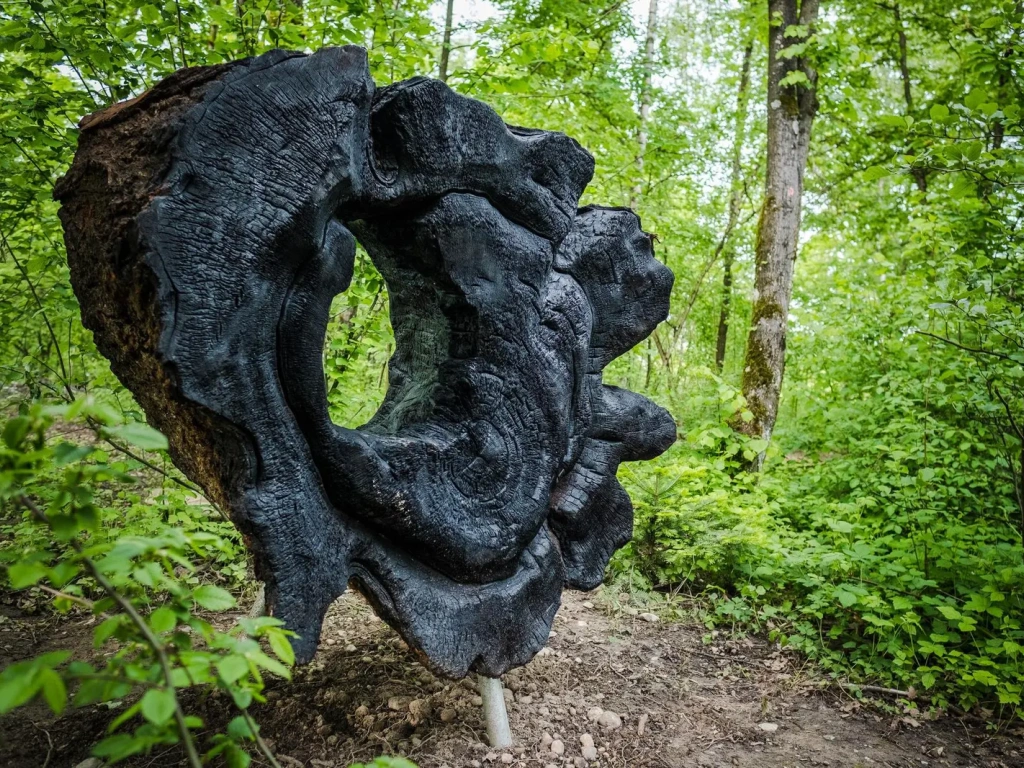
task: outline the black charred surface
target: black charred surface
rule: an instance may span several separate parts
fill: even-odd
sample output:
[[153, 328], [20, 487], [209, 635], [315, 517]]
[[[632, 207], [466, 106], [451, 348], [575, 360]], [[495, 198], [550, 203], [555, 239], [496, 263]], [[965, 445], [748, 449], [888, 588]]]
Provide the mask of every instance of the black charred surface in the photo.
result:
[[[676, 428], [667, 412], [639, 395], [602, 384], [601, 369], [647, 336], [667, 314], [672, 274], [653, 258], [650, 240], [629, 210], [576, 206], [594, 168], [591, 156], [566, 135], [506, 126], [492, 109], [425, 78], [375, 90], [362, 48], [344, 47], [303, 55], [278, 51], [230, 65], [180, 71], [140, 98], [86, 118], [73, 167], [57, 187], [73, 283], [87, 327], [152, 424], [168, 435], [175, 462], [233, 517], [254, 552], [272, 611], [300, 635], [294, 646], [300, 661], [313, 657], [325, 608], [352, 582], [435, 670], [458, 677], [472, 670], [493, 676], [528, 661], [545, 643], [563, 586], [588, 589], [600, 583], [609, 556], [631, 536], [633, 507], [614, 475], [620, 461], [652, 458], [672, 444]], [[386, 400], [371, 421], [359, 430], [340, 427], [329, 419], [321, 360], [330, 302], [351, 280], [357, 238], [388, 282], [396, 343]]]

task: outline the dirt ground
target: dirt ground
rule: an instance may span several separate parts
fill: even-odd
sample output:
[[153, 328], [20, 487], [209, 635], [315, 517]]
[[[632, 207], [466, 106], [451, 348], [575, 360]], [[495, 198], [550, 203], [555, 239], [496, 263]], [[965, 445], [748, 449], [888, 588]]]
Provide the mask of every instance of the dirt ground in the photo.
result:
[[[361, 598], [351, 593], [337, 601], [328, 615], [320, 651], [313, 664], [298, 670], [292, 682], [277, 680], [268, 684], [268, 702], [252, 710], [283, 768], [335, 768], [382, 753], [406, 755], [423, 768], [477, 768], [481, 766], [688, 768], [692, 766], [768, 768], [827, 766], [837, 768], [935, 766], [1010, 768], [1024, 765], [1024, 726], [1014, 722], [993, 732], [969, 718], [921, 713], [889, 701], [879, 706], [824, 687], [798, 657], [756, 639], [704, 638], [706, 631], [694, 623], [666, 621], [609, 593], [584, 596], [567, 592], [548, 645], [528, 666], [505, 676], [506, 696], [516, 747], [496, 752], [486, 746], [474, 682], [438, 679], [419, 664], [393, 631], [375, 617]], [[35, 705], [0, 719], [0, 766], [7, 768], [76, 768], [119, 710], [92, 707], [55, 718]], [[89, 619], [64, 620], [0, 616], [0, 663], [4, 665], [54, 647], [91, 648]], [[223, 696], [188, 698], [186, 708], [215, 729], [235, 714]], [[181, 752], [171, 749], [130, 761], [129, 766], [152, 768], [180, 765]]]

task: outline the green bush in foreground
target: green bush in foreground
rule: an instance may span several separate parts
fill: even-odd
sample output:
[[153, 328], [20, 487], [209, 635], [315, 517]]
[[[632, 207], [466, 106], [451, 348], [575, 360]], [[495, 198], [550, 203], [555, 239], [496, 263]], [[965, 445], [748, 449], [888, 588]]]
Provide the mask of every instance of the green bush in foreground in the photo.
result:
[[[287, 633], [274, 618], [243, 619], [225, 632], [199, 612], [225, 612], [236, 604], [232, 594], [209, 580], [234, 578], [245, 563], [238, 546], [225, 535], [226, 522], [195, 522], [182, 508], [168, 505], [161, 514], [132, 515], [132, 508], [142, 501], [125, 492], [135, 481], [123, 462], [114, 461], [96, 444], [76, 444], [60, 437], [68, 423], [86, 421], [96, 427], [94, 437], [115, 437], [133, 443], [136, 450], [165, 448], [164, 437], [142, 424], [114, 425], [112, 414], [89, 399], [62, 406], [33, 405], [6, 422], [0, 434], [0, 500], [6, 541], [1, 552], [11, 589], [37, 589], [50, 597], [56, 610], [84, 609], [101, 619], [93, 632], [95, 647], [112, 650], [100, 665], [72, 659], [69, 651], [55, 651], [11, 665], [0, 673], [0, 714], [40, 697], [58, 716], [67, 707], [103, 703], [121, 711], [92, 753], [112, 763], [160, 745], [181, 744], [192, 768], [220, 755], [230, 768], [243, 768], [252, 762], [246, 747], [252, 745], [275, 764], [248, 709], [254, 701], [261, 701], [265, 673], [288, 678], [294, 658]], [[201, 749], [195, 732], [205, 727], [201, 720], [187, 712], [181, 693], [192, 688], [225, 690], [239, 714]]]

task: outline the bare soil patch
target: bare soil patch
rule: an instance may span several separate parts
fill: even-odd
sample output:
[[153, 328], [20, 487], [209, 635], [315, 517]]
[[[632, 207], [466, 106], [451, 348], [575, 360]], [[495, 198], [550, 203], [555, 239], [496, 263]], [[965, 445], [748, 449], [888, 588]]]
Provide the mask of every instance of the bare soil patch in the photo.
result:
[[[690, 623], [665, 622], [617, 600], [567, 593], [547, 648], [527, 666], [504, 678], [516, 748], [502, 752], [487, 748], [473, 680], [451, 681], [434, 677], [357, 595], [349, 593], [331, 607], [321, 648], [312, 665], [297, 670], [293, 681], [272, 680], [267, 689], [268, 702], [253, 711], [284, 768], [336, 768], [383, 753], [405, 755], [424, 768], [463, 768], [481, 766], [687, 768], [691, 766], [769, 768], [825, 766], [840, 768], [948, 766], [960, 768], [1013, 768], [1024, 765], [1024, 728], [1015, 723], [991, 732], [978, 723], [949, 716], [865, 705], [842, 692], [824, 690], [803, 660], [761, 640], [716, 638], [706, 645], [704, 628]], [[15, 768], [75, 768], [87, 755], [118, 711], [94, 706], [55, 718], [36, 706], [0, 718], [0, 765]], [[91, 654], [90, 621], [7, 615], [0, 623], [0, 665], [56, 647], [73, 647], [81, 658]], [[224, 696], [189, 697], [186, 708], [202, 717], [212, 730], [235, 715]], [[173, 749], [132, 760], [129, 766], [155, 768], [180, 765], [181, 753]]]

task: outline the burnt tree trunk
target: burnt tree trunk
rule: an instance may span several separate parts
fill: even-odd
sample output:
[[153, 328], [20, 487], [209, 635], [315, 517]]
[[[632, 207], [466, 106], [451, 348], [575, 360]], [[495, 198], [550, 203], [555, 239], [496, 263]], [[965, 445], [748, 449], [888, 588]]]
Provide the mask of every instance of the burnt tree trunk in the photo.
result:
[[738, 222], [741, 204], [742, 188], [742, 149], [744, 140], [748, 104], [750, 64], [752, 55], [753, 41], [749, 41], [744, 50], [738, 87], [734, 139], [732, 150], [730, 173], [730, 192], [728, 206], [728, 216], [724, 238], [722, 292], [716, 342], [715, 364], [717, 372], [721, 373], [726, 357], [733, 282], [733, 265], [735, 250], [731, 236]]
[[[752, 416], [749, 421], [736, 421], [737, 430], [751, 437], [769, 441], [776, 422], [784, 372], [787, 325], [799, 236], [803, 183], [814, 117], [817, 110], [816, 85], [817, 73], [804, 55], [783, 55], [783, 49], [808, 42], [818, 15], [819, 0], [769, 0], [767, 92], [767, 145], [765, 194], [758, 224], [755, 252], [755, 293], [742, 377], [742, 391]], [[751, 469], [759, 472], [765, 458], [763, 449], [752, 462]]]
[[[488, 105], [457, 95], [439, 81], [419, 78], [378, 89], [370, 78], [365, 49], [349, 46], [305, 55], [281, 50], [222, 66], [181, 70], [141, 96], [83, 119], [74, 163], [56, 188], [73, 287], [98, 348], [168, 442], [173, 460], [241, 529], [265, 588], [267, 610], [299, 635], [293, 642], [300, 663], [313, 658], [325, 609], [352, 584], [435, 671], [457, 677], [471, 670], [493, 677], [527, 661], [545, 644], [563, 587], [590, 589], [600, 584], [609, 557], [632, 537], [632, 506], [615, 473], [620, 462], [653, 457], [673, 443], [676, 429], [668, 413], [640, 395], [602, 384], [602, 368], [646, 337], [667, 314], [672, 274], [654, 258], [650, 239], [631, 210], [577, 205], [593, 171], [593, 157], [564, 134], [507, 126]], [[335, 425], [328, 413], [322, 355], [331, 301], [352, 279], [357, 237], [388, 284], [395, 343], [386, 398], [370, 422], [356, 430]]]

